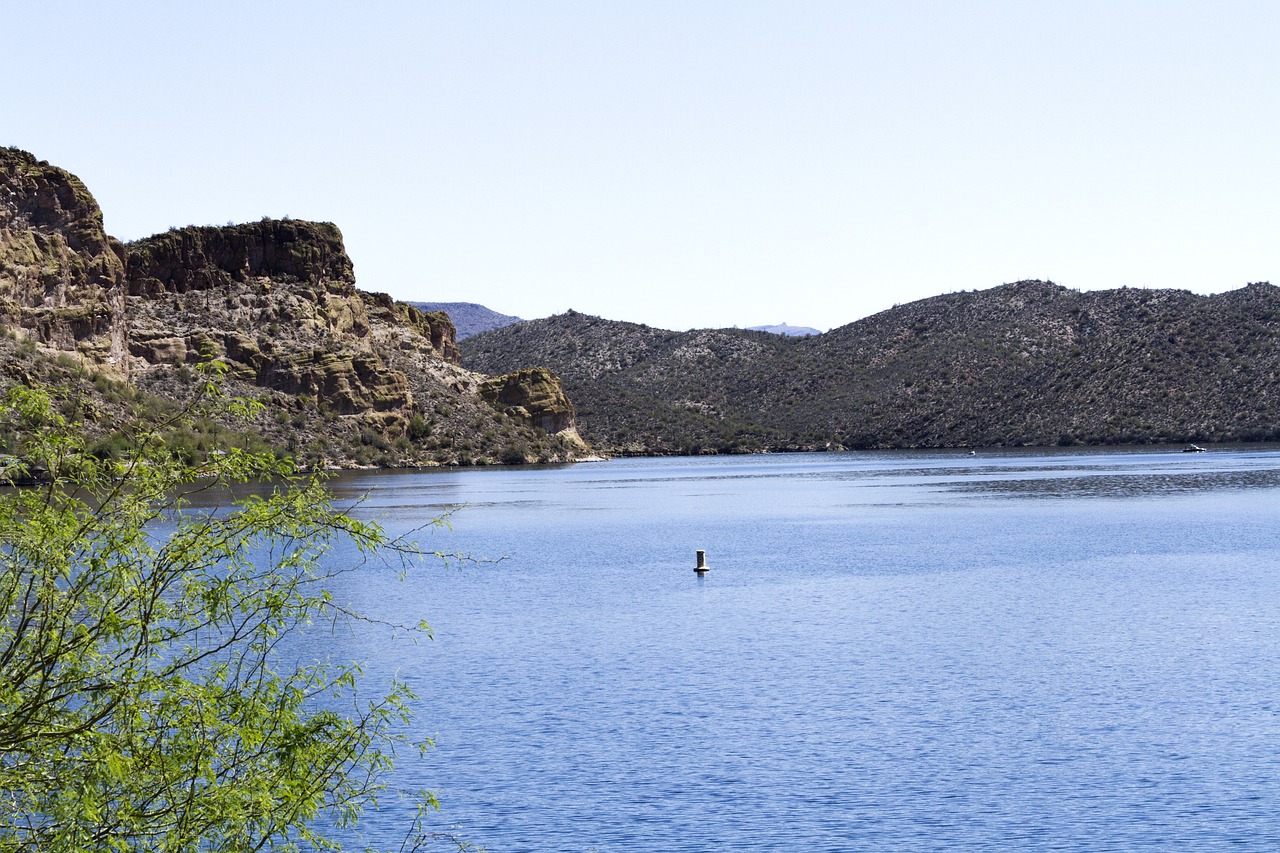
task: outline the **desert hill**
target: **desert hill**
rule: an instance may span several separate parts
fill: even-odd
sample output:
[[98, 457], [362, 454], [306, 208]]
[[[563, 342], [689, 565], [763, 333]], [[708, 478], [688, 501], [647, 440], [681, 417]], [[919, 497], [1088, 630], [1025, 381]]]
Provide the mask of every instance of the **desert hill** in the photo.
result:
[[671, 332], [571, 313], [488, 332], [463, 343], [463, 364], [495, 373], [515, 365], [541, 364], [560, 374], [580, 413], [585, 438], [606, 451], [626, 453], [685, 453], [799, 449], [965, 447], [1280, 440], [1280, 289], [1263, 282], [1210, 297], [1174, 290], [1124, 289], [1082, 293], [1042, 281], [1022, 281], [981, 291], [953, 293], [906, 304], [814, 337], [794, 338], [736, 329]]
[[408, 302], [413, 306], [424, 312], [437, 312], [447, 314], [455, 327], [457, 340], [462, 340], [480, 333], [521, 321], [520, 317], [500, 313], [480, 304], [468, 302]]
[[779, 324], [771, 325], [754, 326], [748, 327], [749, 330], [758, 331], [764, 331], [782, 335], [796, 337], [822, 334], [820, 330], [812, 327], [804, 326], [792, 326], [784, 322]]

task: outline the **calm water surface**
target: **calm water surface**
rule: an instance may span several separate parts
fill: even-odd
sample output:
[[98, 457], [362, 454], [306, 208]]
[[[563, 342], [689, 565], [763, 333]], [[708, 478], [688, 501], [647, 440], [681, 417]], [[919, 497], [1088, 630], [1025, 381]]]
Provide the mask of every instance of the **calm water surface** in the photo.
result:
[[[322, 638], [335, 654], [364, 660], [372, 681], [397, 671], [422, 695], [414, 733], [435, 738], [426, 759], [402, 758], [397, 785], [434, 790], [444, 805], [434, 822], [494, 851], [913, 850], [962, 849], [1277, 849], [1280, 841], [1280, 451], [1256, 448], [1195, 454], [1160, 451], [981, 454], [859, 453], [618, 461], [569, 467], [354, 474], [335, 482], [343, 497], [366, 496], [358, 513], [401, 533], [453, 508], [452, 531], [422, 534], [426, 546], [497, 560], [423, 567], [401, 583], [394, 568], [371, 567], [351, 577], [337, 593], [377, 616], [406, 623], [427, 617], [436, 639], [415, 645], [374, 630]], [[403, 807], [391, 798], [363, 824], [366, 841], [396, 845], [403, 830]], [[712, 571], [700, 580], [692, 571], [695, 549], [706, 549]]]

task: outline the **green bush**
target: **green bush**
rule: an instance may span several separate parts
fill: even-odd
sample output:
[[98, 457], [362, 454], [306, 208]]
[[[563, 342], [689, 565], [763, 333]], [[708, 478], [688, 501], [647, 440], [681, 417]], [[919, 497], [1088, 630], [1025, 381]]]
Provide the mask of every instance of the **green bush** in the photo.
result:
[[[359, 619], [333, 603], [323, 584], [336, 571], [356, 571], [358, 566], [321, 564], [323, 553], [338, 540], [352, 544], [366, 559], [382, 552], [388, 538], [379, 528], [336, 511], [323, 481], [298, 475], [293, 465], [270, 454], [225, 445], [212, 452], [197, 452], [211, 434], [200, 417], [183, 416], [179, 438], [146, 423], [122, 425], [120, 432], [89, 447], [79, 425], [61, 416], [43, 391], [17, 387], [0, 404], [0, 428], [29, 469], [47, 472], [48, 487], [0, 491], [0, 660], [0, 850], [80, 851], [91, 850], [247, 851], [336, 848], [331, 827], [349, 825], [371, 802], [389, 768], [414, 696], [398, 681], [383, 696], [363, 697], [354, 665], [298, 661], [275, 653], [281, 638], [309, 623]], [[189, 493], [265, 478], [277, 482], [274, 492], [205, 512], [187, 505]], [[252, 407], [228, 401], [221, 415], [251, 415]], [[428, 838], [419, 827], [408, 827], [410, 840]]]
[[414, 413], [409, 422], [408, 429], [408, 435], [410, 439], [416, 442], [421, 441], [431, 435], [432, 431], [432, 426], [430, 422], [419, 413]]
[[506, 446], [502, 451], [499, 458], [503, 464], [526, 464], [530, 455], [530, 450], [528, 445], [523, 442], [515, 442]]

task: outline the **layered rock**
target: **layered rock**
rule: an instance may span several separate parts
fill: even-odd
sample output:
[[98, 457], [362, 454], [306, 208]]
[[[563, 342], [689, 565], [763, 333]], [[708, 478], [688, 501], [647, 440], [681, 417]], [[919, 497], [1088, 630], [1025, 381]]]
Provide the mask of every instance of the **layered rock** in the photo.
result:
[[483, 381], [478, 388], [482, 397], [511, 416], [518, 418], [549, 433], [557, 433], [573, 430], [576, 435], [576, 425], [573, 407], [559, 379], [547, 369], [538, 367], [525, 369]]
[[0, 315], [6, 324], [49, 348], [80, 354], [94, 363], [123, 372], [126, 368], [125, 266], [123, 246], [104, 232], [101, 210], [83, 183], [75, 176], [15, 148], [0, 148]]
[[360, 292], [338, 228], [330, 223], [267, 220], [242, 226], [181, 228], [127, 246], [130, 317], [130, 351], [137, 372], [160, 365], [191, 364], [213, 356], [226, 361], [233, 377], [290, 394], [304, 394], [324, 400], [342, 415], [410, 409], [414, 402], [409, 380], [402, 372], [389, 368], [376, 345], [375, 324], [396, 326], [411, 339], [405, 344], [456, 362], [456, 347], [446, 318], [428, 317], [383, 295]]
[[354, 272], [338, 228], [330, 223], [264, 219], [257, 223], [220, 227], [192, 227], [177, 229], [129, 244], [130, 295], [156, 296], [161, 294], [225, 288], [232, 284], [265, 277], [286, 282], [308, 281], [322, 285], [326, 290], [349, 297], [355, 290]]
[[484, 392], [487, 380], [461, 368], [453, 325], [444, 313], [423, 311], [384, 295], [359, 290], [338, 229], [330, 223], [266, 220], [241, 226], [183, 228], [127, 245], [132, 368], [138, 374], [215, 357], [227, 363], [231, 377], [318, 404], [327, 412], [355, 418], [393, 437], [406, 435], [415, 416], [421, 420], [439, 409], [458, 415], [458, 406], [426, 405], [447, 397], [461, 398], [462, 413], [487, 404], [501, 414], [498, 423], [483, 414], [468, 417], [482, 432], [505, 447], [517, 442], [517, 432], [531, 430], [562, 434], [570, 446], [581, 447], [562, 386], [550, 373], [537, 374], [532, 410], [516, 408]]
[[[329, 223], [270, 219], [244, 225], [181, 228], [123, 246], [103, 233], [101, 212], [84, 185], [72, 175], [10, 148], [0, 150], [0, 324], [40, 348], [78, 351], [90, 368], [127, 376], [139, 390], [180, 398], [195, 393], [193, 366], [214, 358], [225, 364], [233, 392], [268, 404], [256, 423], [262, 435], [321, 464], [528, 461], [574, 458], [585, 450], [573, 429], [571, 408], [555, 376], [539, 374], [528, 409], [503, 403], [480, 393], [486, 378], [460, 367], [454, 325], [444, 313], [422, 311], [381, 294], [360, 291], [338, 227]], [[11, 360], [0, 373], [27, 382], [35, 373]]]

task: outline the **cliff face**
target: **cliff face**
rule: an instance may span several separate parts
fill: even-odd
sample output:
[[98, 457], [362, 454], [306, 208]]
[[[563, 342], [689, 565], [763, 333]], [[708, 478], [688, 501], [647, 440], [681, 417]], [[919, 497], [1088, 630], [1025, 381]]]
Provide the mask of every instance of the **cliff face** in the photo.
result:
[[495, 374], [521, 364], [543, 364], [563, 377], [582, 421], [583, 436], [601, 451], [620, 453], [683, 453], [836, 448], [948, 447], [1280, 440], [1280, 288], [1261, 283], [1211, 297], [1182, 291], [1126, 289], [1081, 293], [1044, 281], [1023, 281], [975, 292], [954, 293], [906, 304], [815, 337], [795, 339], [733, 329], [673, 333], [571, 313], [491, 331], [464, 342], [464, 364]]
[[571, 430], [576, 434], [576, 425], [573, 407], [558, 378], [545, 368], [528, 368], [481, 382], [480, 389], [481, 396], [497, 407], [501, 407], [510, 415], [521, 419], [550, 433], [558, 433]]
[[[570, 459], [585, 452], [571, 418], [516, 408], [480, 392], [487, 378], [460, 367], [454, 329], [446, 314], [421, 311], [384, 295], [360, 291], [338, 227], [328, 223], [268, 220], [239, 226], [178, 228], [125, 246], [104, 235], [99, 207], [79, 180], [24, 153], [7, 148], [0, 155], [0, 323], [12, 332], [0, 349], [12, 348], [15, 335], [43, 350], [74, 350], [88, 367], [125, 377], [141, 392], [180, 399], [194, 392], [192, 366], [213, 357], [226, 363], [232, 392], [265, 403], [256, 428], [271, 444], [285, 447], [310, 464], [409, 464]], [[557, 378], [548, 374], [531, 377], [530, 400], [565, 396]], [[24, 381], [43, 371], [9, 358], [9, 380]]]
[[360, 292], [338, 228], [328, 223], [270, 220], [227, 228], [198, 227], [180, 229], [130, 244], [127, 248], [130, 320], [129, 344], [135, 372], [172, 364], [192, 364], [210, 355], [227, 361], [234, 377], [290, 394], [305, 394], [324, 400], [343, 414], [408, 410], [414, 405], [411, 379], [385, 359], [386, 343], [457, 365], [457, 350], [450, 322], [441, 315], [427, 315], [383, 295]]
[[355, 290], [355, 275], [338, 229], [333, 224], [286, 220], [265, 220], [255, 223], [223, 227], [192, 227], [174, 230], [129, 244], [129, 294], [153, 296], [169, 293], [225, 288], [234, 283], [259, 278], [269, 278], [287, 282], [309, 281], [321, 284], [331, 291], [350, 296]]
[[101, 210], [83, 184], [72, 175], [17, 149], [0, 148], [0, 318], [48, 348], [79, 353], [94, 362], [124, 371], [127, 326], [124, 313], [125, 281], [124, 251], [120, 243], [104, 234]]

